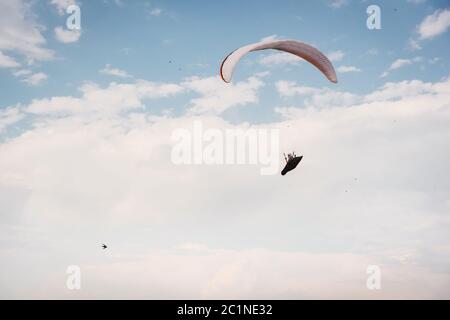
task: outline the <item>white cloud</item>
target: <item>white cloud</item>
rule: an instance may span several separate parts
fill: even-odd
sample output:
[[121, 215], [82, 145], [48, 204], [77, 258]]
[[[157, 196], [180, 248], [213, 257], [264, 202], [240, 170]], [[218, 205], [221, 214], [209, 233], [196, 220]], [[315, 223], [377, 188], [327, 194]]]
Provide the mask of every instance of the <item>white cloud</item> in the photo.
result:
[[40, 31], [43, 28], [35, 22], [30, 12], [30, 4], [21, 0], [0, 1], [0, 50], [7, 53], [12, 52], [25, 56], [29, 61], [38, 60], [48, 60], [54, 58], [54, 53], [52, 50], [45, 48], [46, 41]]
[[329, 0], [329, 5], [334, 8], [340, 8], [349, 4], [349, 0]]
[[79, 30], [68, 30], [61, 27], [57, 27], [54, 29], [55, 37], [59, 42], [66, 43], [71, 43], [76, 42], [80, 39], [81, 33]]
[[393, 70], [398, 69], [404, 66], [409, 65], [413, 63], [413, 60], [409, 59], [398, 59], [394, 61], [389, 68], [389, 70]]
[[199, 243], [195, 243], [187, 242], [189, 243], [184, 243], [178, 246], [178, 249], [185, 251], [188, 251], [193, 252], [191, 251], [198, 252], [206, 252], [210, 251], [209, 249], [206, 245]]
[[282, 96], [287, 97], [291, 97], [297, 95], [305, 95], [312, 94], [320, 92], [320, 89], [309, 87], [297, 86], [296, 82], [292, 81], [288, 81], [282, 80], [276, 82], [276, 86], [278, 93]]
[[106, 114], [114, 114], [126, 110], [139, 109], [144, 107], [144, 101], [147, 99], [153, 99], [166, 97], [178, 94], [185, 89], [177, 84], [160, 84], [139, 80], [135, 83], [125, 84], [119, 84], [112, 82], [107, 88], [101, 88], [97, 85], [92, 83], [87, 83], [80, 88], [82, 95], [78, 97], [67, 96], [53, 97], [49, 99], [41, 99], [35, 100], [28, 106], [27, 111], [31, 113], [40, 114], [76, 114], [83, 113], [85, 114], [103, 112]]
[[[238, 250], [209, 249], [207, 253], [197, 252], [186, 254], [175, 249], [164, 251], [153, 250], [147, 254], [127, 258], [116, 255], [108, 258], [109, 264], [99, 262], [82, 267], [83, 283], [89, 283], [80, 290], [71, 291], [61, 287], [60, 283], [63, 279], [59, 277], [51, 277], [51, 272], [58, 274], [55, 270], [38, 270], [47, 280], [46, 289], [39, 282], [25, 285], [23, 281], [16, 281], [22, 295], [31, 298], [91, 299], [97, 297], [108, 299], [301, 299], [421, 299], [430, 299], [448, 296], [446, 286], [450, 276], [435, 270], [428, 270], [422, 266], [404, 264], [382, 265], [382, 290], [367, 290], [366, 285], [366, 266], [380, 258], [361, 254], [313, 253], [297, 251], [291, 252], [262, 249]], [[19, 271], [9, 269], [10, 262], [6, 258], [9, 273], [15, 278]], [[43, 262], [36, 262], [40, 267]]]
[[[195, 90], [188, 84], [169, 88], [155, 83], [111, 84], [104, 89], [92, 84], [82, 88], [82, 97], [65, 97], [36, 100], [22, 108], [30, 112], [41, 103], [41, 114], [26, 117], [32, 123], [23, 133], [0, 142], [0, 209], [2, 213], [0, 228], [0, 256], [2, 271], [9, 277], [0, 277], [0, 297], [5, 298], [253, 298], [284, 299], [321, 298], [426, 298], [449, 299], [449, 209], [448, 138], [450, 134], [450, 78], [437, 82], [407, 81], [387, 84], [363, 96], [342, 92], [334, 94], [333, 106], [318, 108], [312, 96], [333, 95], [328, 90], [283, 83], [285, 94], [294, 97], [292, 106], [277, 108], [282, 120], [261, 125], [231, 124], [216, 116], [156, 117], [151, 111], [144, 113], [134, 109], [149, 91], [154, 97], [185, 90], [206, 98], [208, 93], [215, 96], [213, 80], [190, 79]], [[201, 120], [207, 128], [280, 128], [281, 151], [294, 149], [305, 156], [300, 167], [290, 176], [263, 177], [249, 166], [176, 166], [170, 162], [171, 136], [174, 129], [191, 127], [194, 120]], [[83, 291], [69, 291], [64, 288], [68, 261], [77, 261], [83, 271]], [[369, 291], [365, 286], [367, 264], [378, 264], [382, 271], [382, 290]], [[55, 117], [54, 108], [70, 103], [104, 112], [102, 118], [78, 111]], [[98, 257], [97, 246], [106, 240], [112, 249]], [[298, 101], [304, 96], [312, 101], [307, 107]], [[127, 113], [107, 112], [112, 103], [114, 110], [127, 110]], [[349, 104], [349, 96], [356, 101]]]
[[337, 50], [337, 51], [330, 52], [327, 56], [328, 56], [329, 60], [334, 62], [339, 61], [341, 61], [345, 55], [341, 50]]
[[430, 40], [446, 32], [450, 27], [450, 9], [437, 9], [433, 14], [426, 16], [422, 22], [418, 25], [415, 31], [415, 36], [409, 40], [408, 45], [411, 50], [418, 50], [423, 49], [420, 42], [426, 40]]
[[162, 12], [162, 9], [158, 8], [155, 8], [150, 11], [150, 15], [155, 16], [160, 16]]
[[347, 92], [337, 91], [326, 88], [321, 89], [312, 87], [302, 86], [298, 86], [295, 82], [289, 81], [279, 81], [275, 83], [277, 90], [281, 97], [294, 97], [296, 96], [305, 98], [303, 102], [304, 105], [310, 107], [312, 106], [320, 108], [327, 108], [339, 106], [351, 105], [359, 101], [359, 96]]
[[180, 84], [160, 84], [139, 80], [134, 83], [124, 84], [111, 83], [107, 88], [101, 88], [95, 84], [90, 83], [83, 85], [80, 89], [82, 94], [80, 98], [68, 96], [54, 97], [47, 99], [34, 100], [28, 107], [28, 112], [39, 114], [53, 113], [60, 114], [69, 114], [103, 112], [112, 114], [126, 110], [139, 109], [144, 107], [144, 100], [172, 96], [188, 90], [201, 96], [191, 98], [188, 112], [195, 114], [201, 114], [206, 113], [219, 114], [230, 108], [258, 102], [258, 90], [265, 84], [259, 79], [268, 73], [261, 73], [244, 81], [233, 84], [224, 84], [218, 77], [200, 78], [196, 77], [188, 78]]
[[419, 41], [415, 39], [411, 38], [412, 39], [409, 39], [408, 43], [409, 49], [411, 49], [413, 51], [417, 50], [421, 50], [422, 48], [422, 46], [421, 46]]
[[4, 54], [0, 51], [0, 68], [16, 68], [20, 66], [20, 65], [15, 59]]
[[127, 78], [132, 77], [124, 70], [123, 70], [116, 68], [111, 67], [110, 63], [109, 65], [108, 63], [104, 68], [99, 71], [100, 73], [114, 76], [123, 78]]
[[445, 90], [442, 92], [442, 86], [446, 87], [448, 82], [448, 81], [434, 85], [430, 83], [425, 83], [421, 81], [417, 80], [412, 80], [410, 81], [403, 81], [395, 83], [391, 82], [387, 83], [377, 90], [369, 94], [364, 97], [365, 101], [369, 102], [378, 101], [383, 101], [401, 99], [408, 99], [423, 95], [432, 94], [430, 95], [445, 94]]
[[382, 73], [381, 77], [385, 77], [389, 75], [391, 71], [399, 69], [405, 66], [411, 65], [415, 63], [417, 63], [423, 61], [423, 58], [421, 57], [415, 57], [411, 59], [398, 59], [394, 61], [386, 71]]
[[298, 56], [289, 53], [283, 52], [276, 52], [263, 56], [259, 61], [259, 63], [266, 66], [278, 65], [289, 64], [297, 64], [301, 62], [301, 61]]
[[33, 73], [33, 71], [29, 69], [20, 69], [18, 70], [17, 70], [12, 73], [15, 77], [20, 78], [20, 81], [32, 86], [36, 86], [40, 84], [45, 80], [48, 79], [48, 75], [42, 72], [39, 72]]
[[10, 107], [8, 108], [0, 109], [0, 133], [7, 127], [17, 122], [23, 118], [24, 114], [20, 111], [18, 107]]
[[425, 39], [432, 39], [441, 34], [445, 33], [449, 29], [450, 25], [450, 9], [443, 9], [441, 10], [437, 10], [432, 14], [426, 17], [421, 23], [418, 27], [419, 38], [422, 40]]
[[39, 73], [35, 73], [28, 75], [24, 78], [21, 81], [28, 84], [32, 86], [36, 86], [40, 84], [49, 77], [48, 76], [48, 75], [42, 72], [37, 72]]
[[31, 74], [32, 72], [31, 70], [27, 69], [20, 69], [18, 70], [13, 72], [13, 75], [16, 77], [26, 76]]
[[190, 104], [190, 112], [193, 114], [221, 114], [226, 110], [233, 107], [245, 105], [258, 102], [258, 91], [264, 84], [260, 77], [264, 75], [249, 77], [247, 81], [243, 81], [235, 83], [227, 84], [225, 83], [218, 77], [201, 78], [195, 77], [187, 79], [187, 80], [181, 84], [188, 89], [200, 94], [200, 97], [191, 99]]
[[361, 69], [358, 68], [354, 66], [339, 66], [337, 69], [338, 72], [341, 73], [346, 73], [357, 72], [361, 72]]
[[324, 108], [350, 106], [359, 104], [404, 99], [404, 100], [428, 94], [446, 96], [449, 80], [434, 85], [430, 83], [425, 83], [418, 80], [411, 81], [389, 82], [378, 89], [366, 95], [357, 95], [347, 92], [337, 91], [326, 88], [322, 89], [297, 85], [297, 83], [290, 81], [277, 81], [276, 88], [281, 97], [289, 98], [290, 97], [305, 97], [303, 104], [308, 107]]

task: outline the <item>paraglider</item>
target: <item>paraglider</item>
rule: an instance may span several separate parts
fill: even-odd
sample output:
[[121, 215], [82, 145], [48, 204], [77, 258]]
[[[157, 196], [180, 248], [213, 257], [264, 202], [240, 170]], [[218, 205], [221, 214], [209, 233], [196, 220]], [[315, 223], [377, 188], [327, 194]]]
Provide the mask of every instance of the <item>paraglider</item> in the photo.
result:
[[321, 52], [317, 49], [305, 43], [295, 40], [269, 40], [247, 45], [237, 49], [226, 56], [221, 65], [220, 70], [221, 79], [227, 83], [230, 82], [235, 68], [241, 58], [250, 52], [269, 49], [273, 49], [293, 54], [307, 61], [316, 67], [330, 81], [337, 84], [337, 77], [333, 66], [329, 59]]
[[288, 154], [288, 156], [284, 155], [286, 163], [285, 167], [284, 168], [281, 172], [281, 176], [282, 174], [283, 176], [290, 171], [294, 170], [300, 162], [302, 160], [303, 156], [296, 156], [294, 151], [292, 154]]
[[[292, 54], [307, 61], [313, 65], [330, 81], [337, 84], [337, 78], [335, 70], [329, 59], [321, 52], [312, 46], [297, 40], [266, 40], [256, 43], [247, 45], [239, 48], [233, 51], [225, 57], [220, 66], [220, 75], [223, 81], [230, 84], [235, 69], [241, 58], [251, 52], [269, 49], [273, 49]], [[303, 156], [297, 156], [293, 153], [288, 155], [288, 157], [285, 156], [286, 164], [281, 173], [283, 176], [290, 171], [294, 170], [302, 160]]]

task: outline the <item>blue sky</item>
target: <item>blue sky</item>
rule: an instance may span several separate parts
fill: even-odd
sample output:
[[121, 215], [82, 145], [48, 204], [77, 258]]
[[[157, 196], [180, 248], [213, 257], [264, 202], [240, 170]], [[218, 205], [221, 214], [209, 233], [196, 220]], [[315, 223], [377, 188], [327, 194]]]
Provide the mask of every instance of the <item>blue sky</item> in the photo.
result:
[[[399, 0], [395, 1], [378, 1], [382, 14], [382, 30], [367, 30], [366, 25], [368, 3], [364, 1], [344, 1], [341, 7], [332, 7], [332, 1], [284, 1], [279, 4], [271, 1], [222, 2], [196, 1], [190, 4], [183, 1], [168, 1], [163, 3], [143, 1], [132, 1], [118, 5], [113, 1], [87, 1], [82, 3], [82, 35], [77, 42], [66, 44], [56, 41], [53, 32], [54, 27], [64, 26], [68, 15], [59, 15], [56, 8], [47, 1], [32, 1], [32, 8], [36, 23], [45, 29], [42, 33], [47, 42], [44, 47], [54, 51], [55, 57], [50, 61], [38, 61], [30, 67], [35, 71], [47, 73], [48, 79], [36, 86], [26, 85], [13, 76], [9, 69], [1, 69], [0, 96], [2, 107], [28, 102], [32, 99], [60, 95], [75, 94], [77, 87], [84, 82], [91, 81], [104, 85], [115, 79], [98, 73], [106, 64], [125, 70], [136, 78], [165, 82], [179, 82], [185, 77], [196, 75], [207, 76], [216, 75], [221, 59], [230, 51], [242, 45], [273, 35], [283, 38], [297, 39], [313, 44], [326, 53], [341, 51], [344, 55], [335, 65], [357, 66], [362, 73], [340, 74], [338, 89], [363, 94], [371, 91], [386, 81], [398, 81], [414, 77], [427, 81], [437, 80], [447, 75], [449, 67], [443, 56], [450, 48], [448, 36], [442, 35], [431, 41], [425, 41], [423, 47], [419, 52], [411, 50], [408, 44], [409, 39], [414, 38], [416, 28], [426, 16], [439, 9], [445, 8], [445, 1], [429, 1], [418, 3]], [[281, 78], [298, 79], [306, 86], [330, 86], [313, 68], [304, 64], [287, 69], [278, 66], [270, 68], [258, 65], [242, 64], [239, 69], [236, 81], [258, 71], [272, 70], [272, 82]], [[423, 57], [424, 62], [403, 68], [382, 79], [379, 75], [397, 59], [411, 59], [418, 56]], [[441, 58], [441, 62], [431, 65], [426, 61], [435, 58]], [[274, 101], [269, 96], [263, 100], [270, 104]], [[20, 60], [21, 56], [13, 52], [10, 54]], [[249, 57], [247, 62], [255, 61], [256, 57]], [[157, 15], [151, 15], [152, 10], [159, 10]]]
[[[354, 0], [285, 1], [250, 1], [0, 0], [0, 265], [0, 298], [51, 298], [68, 299], [123, 298], [194, 299], [209, 298], [278, 299], [327, 298], [408, 299], [450, 298], [450, 174], [448, 169], [450, 132], [450, 9], [448, 1], [432, 0], [360, 1]], [[180, 165], [173, 162], [173, 134], [179, 129], [191, 132], [195, 121], [215, 130], [278, 130], [277, 166], [283, 167], [282, 153], [294, 150], [305, 156], [297, 169], [287, 175], [261, 175], [259, 165]], [[220, 61], [233, 49], [265, 38], [296, 39], [314, 45], [331, 59], [340, 82], [333, 84], [308, 63], [274, 51], [254, 52], [242, 58], [229, 85], [219, 79]], [[81, 33], [66, 30], [65, 7], [76, 2], [81, 7]], [[370, 291], [365, 286], [368, 265], [378, 265], [382, 271], [383, 290]], [[66, 289], [66, 268], [74, 264], [82, 268], [82, 291]], [[381, 30], [368, 30], [366, 8], [373, 3], [381, 7]], [[100, 243], [108, 243], [109, 250], [100, 250]]]

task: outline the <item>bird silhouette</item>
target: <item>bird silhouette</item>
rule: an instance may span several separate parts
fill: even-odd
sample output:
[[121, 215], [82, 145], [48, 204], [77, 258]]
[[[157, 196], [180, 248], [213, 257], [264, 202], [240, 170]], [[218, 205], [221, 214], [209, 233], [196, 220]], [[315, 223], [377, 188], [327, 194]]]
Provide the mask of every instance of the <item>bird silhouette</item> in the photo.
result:
[[102, 244], [102, 248], [105, 249], [109, 248], [104, 244]]

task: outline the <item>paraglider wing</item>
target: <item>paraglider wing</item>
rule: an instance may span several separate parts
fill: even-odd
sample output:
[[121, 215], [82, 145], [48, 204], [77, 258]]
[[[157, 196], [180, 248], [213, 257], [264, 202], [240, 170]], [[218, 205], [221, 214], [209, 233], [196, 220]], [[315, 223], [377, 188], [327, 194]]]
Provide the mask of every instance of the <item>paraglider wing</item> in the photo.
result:
[[286, 165], [283, 170], [282, 169], [281, 175], [284, 175], [290, 171], [295, 169], [300, 162], [302, 160], [303, 156], [298, 156], [300, 157], [296, 157], [288, 161]]
[[328, 80], [334, 83], [337, 83], [337, 77], [333, 66], [329, 59], [321, 52], [317, 49], [305, 43], [295, 40], [272, 40], [270, 41], [264, 41], [257, 43], [244, 46], [230, 53], [222, 62], [220, 70], [221, 78], [228, 83], [230, 82], [235, 68], [241, 58], [250, 52], [269, 49], [273, 49], [278, 50], [296, 55], [312, 64], [322, 72]]

